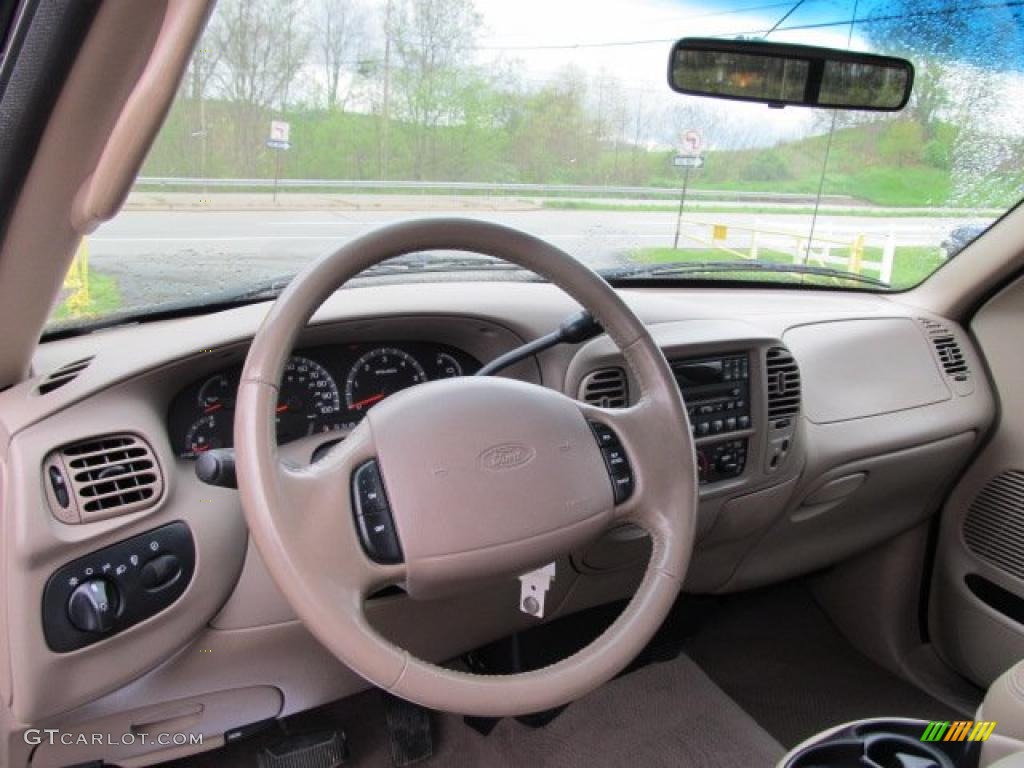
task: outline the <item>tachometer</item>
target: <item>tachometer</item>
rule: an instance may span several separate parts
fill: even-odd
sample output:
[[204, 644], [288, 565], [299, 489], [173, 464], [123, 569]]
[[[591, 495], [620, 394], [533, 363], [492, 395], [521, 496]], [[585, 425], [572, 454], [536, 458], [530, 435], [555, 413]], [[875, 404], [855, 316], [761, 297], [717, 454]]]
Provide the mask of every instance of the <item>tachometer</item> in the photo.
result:
[[283, 443], [320, 431], [323, 421], [340, 411], [340, 394], [333, 378], [321, 364], [304, 357], [292, 357], [285, 368], [283, 373], [276, 412], [278, 442]]
[[399, 349], [391, 347], [380, 347], [367, 352], [354, 363], [347, 377], [345, 386], [346, 404], [350, 410], [362, 411], [396, 392], [427, 380], [427, 376], [421, 364], [409, 354]]

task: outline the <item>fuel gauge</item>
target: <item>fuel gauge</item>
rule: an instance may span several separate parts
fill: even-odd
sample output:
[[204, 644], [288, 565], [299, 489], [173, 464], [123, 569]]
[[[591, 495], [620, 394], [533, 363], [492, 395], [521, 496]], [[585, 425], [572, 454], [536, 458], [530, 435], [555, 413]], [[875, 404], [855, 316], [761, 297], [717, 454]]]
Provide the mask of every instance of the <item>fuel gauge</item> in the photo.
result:
[[218, 374], [205, 381], [199, 390], [198, 397], [199, 406], [204, 414], [211, 414], [223, 409], [232, 409], [235, 401], [235, 391], [228, 377], [223, 374]]
[[438, 374], [438, 378], [453, 378], [463, 376], [463, 370], [461, 364], [450, 354], [443, 352], [438, 352], [435, 357], [434, 365]]
[[191, 425], [185, 436], [183, 458], [195, 458], [208, 450], [230, 446], [231, 440], [232, 420], [229, 415], [210, 413], [201, 417]]

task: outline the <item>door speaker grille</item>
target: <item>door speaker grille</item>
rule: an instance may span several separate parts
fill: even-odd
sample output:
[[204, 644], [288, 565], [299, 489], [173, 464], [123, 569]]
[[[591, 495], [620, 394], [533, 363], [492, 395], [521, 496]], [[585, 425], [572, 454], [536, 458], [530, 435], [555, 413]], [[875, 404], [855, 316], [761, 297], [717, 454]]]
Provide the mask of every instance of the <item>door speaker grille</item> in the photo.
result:
[[1024, 581], [1024, 471], [1007, 471], [992, 479], [974, 499], [965, 518], [963, 532], [966, 545], [977, 557]]

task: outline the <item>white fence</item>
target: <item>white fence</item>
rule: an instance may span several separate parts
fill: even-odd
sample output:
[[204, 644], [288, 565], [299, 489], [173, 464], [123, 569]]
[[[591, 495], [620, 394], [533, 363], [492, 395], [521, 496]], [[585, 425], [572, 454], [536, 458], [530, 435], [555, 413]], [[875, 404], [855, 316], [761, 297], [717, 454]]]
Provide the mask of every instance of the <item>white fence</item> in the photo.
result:
[[[683, 236], [706, 247], [724, 251], [743, 259], [759, 260], [764, 249], [791, 255], [793, 263], [803, 264], [814, 263], [824, 266], [841, 266], [851, 273], [861, 274], [865, 271], [874, 272], [882, 282], [891, 283], [895, 256], [895, 236], [891, 233], [886, 237], [879, 261], [865, 260], [865, 236], [861, 233], [846, 238], [834, 236], [828, 232], [809, 237], [809, 233], [798, 233], [761, 226], [757, 220], [752, 227], [716, 224], [703, 221], [682, 220], [689, 228], [681, 231]], [[699, 231], [708, 229], [708, 238], [693, 234], [694, 227]], [[839, 249], [845, 250], [846, 254], [833, 254]]]

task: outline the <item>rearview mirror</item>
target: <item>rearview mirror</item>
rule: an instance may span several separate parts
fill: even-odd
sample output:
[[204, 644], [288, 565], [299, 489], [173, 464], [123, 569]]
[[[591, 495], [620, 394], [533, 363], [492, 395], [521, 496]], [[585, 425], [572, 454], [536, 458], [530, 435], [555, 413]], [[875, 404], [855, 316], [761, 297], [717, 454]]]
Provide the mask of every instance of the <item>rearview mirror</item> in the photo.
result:
[[898, 111], [905, 106], [910, 96], [914, 75], [913, 65], [904, 59], [833, 49], [743, 40], [737, 41], [700, 38], [684, 38], [673, 46], [669, 64], [669, 81], [673, 90], [685, 94], [764, 103], [774, 107], [796, 106], [875, 111]]

